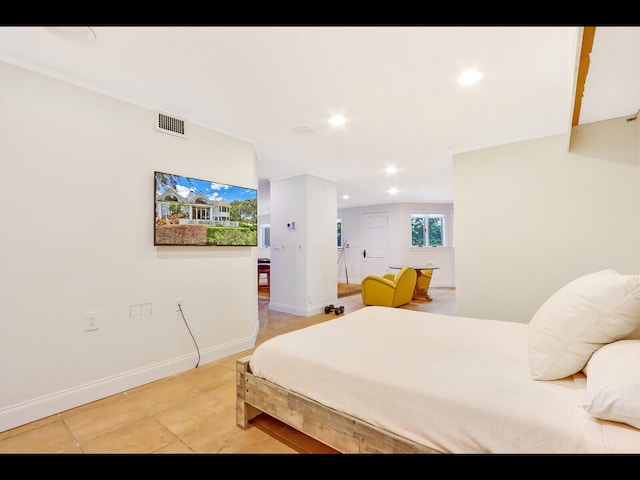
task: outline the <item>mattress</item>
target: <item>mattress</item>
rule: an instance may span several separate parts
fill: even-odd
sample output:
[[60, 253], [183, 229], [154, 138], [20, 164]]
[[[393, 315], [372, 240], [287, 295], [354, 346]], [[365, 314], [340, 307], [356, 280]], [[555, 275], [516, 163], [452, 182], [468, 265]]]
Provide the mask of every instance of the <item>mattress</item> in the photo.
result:
[[255, 375], [339, 411], [443, 453], [640, 453], [640, 431], [623, 424], [595, 419], [579, 406], [585, 391], [586, 377], [581, 373], [556, 381], [538, 381], [531, 378], [528, 364], [527, 325], [522, 323], [452, 316], [394, 308], [370, 306], [332, 320], [272, 338], [256, 348], [250, 360], [250, 368]]

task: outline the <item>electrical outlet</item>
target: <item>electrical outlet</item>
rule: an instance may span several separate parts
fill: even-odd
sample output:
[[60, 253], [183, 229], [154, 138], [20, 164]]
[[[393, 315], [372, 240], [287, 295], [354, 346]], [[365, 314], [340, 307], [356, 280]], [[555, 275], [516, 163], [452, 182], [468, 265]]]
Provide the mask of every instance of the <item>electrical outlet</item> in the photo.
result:
[[99, 316], [99, 312], [85, 312], [85, 331], [89, 331], [98, 330], [100, 327]]
[[184, 305], [184, 301], [182, 297], [178, 297], [177, 299], [176, 297], [176, 302], [175, 307], [176, 311], [181, 311]]

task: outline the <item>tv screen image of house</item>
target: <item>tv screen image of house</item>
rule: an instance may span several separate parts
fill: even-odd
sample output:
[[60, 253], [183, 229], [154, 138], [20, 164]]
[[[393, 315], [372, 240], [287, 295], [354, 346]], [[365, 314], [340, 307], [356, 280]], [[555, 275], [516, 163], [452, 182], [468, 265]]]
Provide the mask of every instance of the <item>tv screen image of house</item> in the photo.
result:
[[170, 173], [154, 171], [155, 196], [154, 207], [154, 245], [209, 246], [257, 246], [257, 190], [249, 188], [231, 185]]

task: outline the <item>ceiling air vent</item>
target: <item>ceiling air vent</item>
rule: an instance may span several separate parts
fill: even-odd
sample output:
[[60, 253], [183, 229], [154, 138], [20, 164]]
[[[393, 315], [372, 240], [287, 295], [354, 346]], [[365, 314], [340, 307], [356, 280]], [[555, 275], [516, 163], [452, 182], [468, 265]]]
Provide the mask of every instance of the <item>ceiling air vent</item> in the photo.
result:
[[183, 119], [168, 115], [160, 112], [156, 112], [155, 123], [155, 130], [161, 132], [185, 138], [186, 136], [187, 121]]

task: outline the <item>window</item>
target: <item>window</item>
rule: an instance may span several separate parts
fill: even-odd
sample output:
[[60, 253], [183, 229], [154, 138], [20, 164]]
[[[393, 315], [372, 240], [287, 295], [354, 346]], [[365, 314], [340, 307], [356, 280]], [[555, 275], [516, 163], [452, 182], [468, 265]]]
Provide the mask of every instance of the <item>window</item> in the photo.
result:
[[266, 248], [270, 247], [270, 224], [261, 224], [260, 227], [260, 247]]
[[337, 221], [337, 246], [338, 248], [342, 248], [342, 225], [341, 218], [338, 218]]
[[431, 246], [432, 247], [444, 246], [444, 215], [440, 214], [411, 214], [411, 245], [415, 247]]
[[200, 220], [209, 220], [210, 210], [211, 209], [207, 206], [208, 207], [193, 206], [192, 209], [192, 218]]

